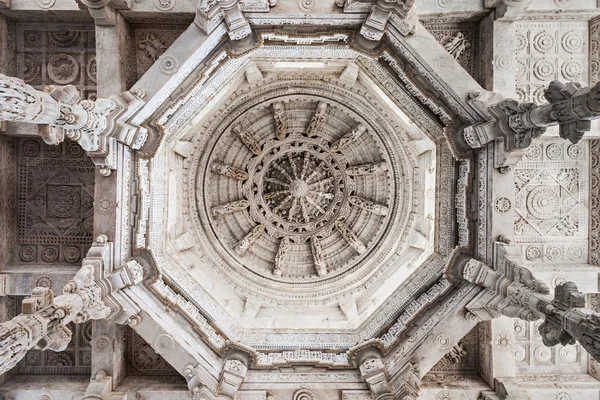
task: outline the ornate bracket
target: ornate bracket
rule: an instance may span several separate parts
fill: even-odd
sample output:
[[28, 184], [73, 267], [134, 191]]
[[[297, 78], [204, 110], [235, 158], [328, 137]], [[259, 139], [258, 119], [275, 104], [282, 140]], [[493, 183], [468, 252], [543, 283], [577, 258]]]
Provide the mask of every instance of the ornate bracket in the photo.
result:
[[0, 74], [0, 120], [32, 123], [39, 125], [39, 134], [47, 144], [59, 144], [67, 138], [78, 142], [88, 153], [97, 166], [115, 168], [115, 155], [111, 151], [112, 143], [116, 140], [135, 149], [141, 148], [147, 139], [147, 130], [141, 127], [129, 125], [125, 121], [144, 104], [142, 100], [144, 93], [140, 91], [132, 92], [125, 92], [118, 96], [113, 96], [109, 99], [101, 99], [94, 101], [81, 99], [75, 86], [47, 86], [43, 92], [35, 89], [20, 79]]
[[360, 33], [365, 39], [372, 41], [381, 41], [387, 25], [390, 20], [394, 21], [395, 25], [403, 35], [408, 35], [414, 32], [418, 21], [414, 4], [415, 0], [377, 0], [370, 10], [370, 13], [361, 28]]
[[479, 148], [495, 140], [503, 140], [505, 153], [509, 153], [517, 149], [523, 149], [528, 147], [533, 139], [543, 134], [549, 126], [559, 125], [560, 137], [573, 143], [577, 143], [582, 140], [584, 133], [591, 129], [591, 120], [600, 118], [600, 84], [590, 87], [581, 88], [580, 84], [574, 83], [564, 84], [554, 80], [545, 91], [545, 96], [549, 103], [539, 106], [532, 103], [520, 103], [515, 100], [505, 99], [488, 92], [472, 93], [472, 103], [484, 114], [488, 116], [488, 122], [464, 128], [464, 141], [472, 148]]

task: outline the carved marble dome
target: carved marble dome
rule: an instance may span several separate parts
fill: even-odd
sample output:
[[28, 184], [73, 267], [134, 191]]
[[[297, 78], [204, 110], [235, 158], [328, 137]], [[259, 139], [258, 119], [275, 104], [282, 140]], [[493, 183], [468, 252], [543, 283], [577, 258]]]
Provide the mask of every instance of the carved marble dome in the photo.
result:
[[[202, 122], [177, 129], [176, 137], [191, 142], [190, 156], [175, 171], [181, 171], [182, 183], [178, 189], [181, 206], [180, 220], [192, 247], [166, 264], [165, 271], [180, 270], [175, 264], [193, 266], [186, 271], [197, 285], [228, 305], [230, 314], [243, 315], [248, 304], [256, 302], [266, 319], [280, 328], [326, 327], [336, 320], [341, 328], [355, 327], [386, 299], [385, 293], [401, 284], [433, 250], [432, 234], [435, 193], [435, 148], [432, 141], [383, 92], [370, 89], [368, 83], [372, 78], [357, 70], [359, 80], [353, 87], [338, 78], [348, 65], [323, 68], [315, 61], [311, 73], [297, 74], [310, 63], [295, 61], [282, 68], [271, 68], [260, 85], [245, 85], [222, 96], [221, 106], [206, 110]], [[245, 318], [243, 325], [258, 328], [265, 325], [265, 318]], [[217, 287], [229, 287], [226, 301], [214, 294]], [[311, 312], [321, 316], [307, 323]], [[420, 141], [420, 155], [416, 154], [415, 141]], [[257, 63], [267, 71], [266, 60]], [[285, 309], [288, 315], [275, 316]], [[188, 120], [195, 121], [190, 110]], [[173, 108], [162, 115], [171, 115]]]
[[283, 90], [275, 88], [241, 107], [233, 118], [226, 116], [224, 121], [216, 121], [210, 138], [194, 138], [199, 142], [189, 168], [196, 178], [190, 177], [189, 182], [195, 182], [195, 201], [191, 202], [190, 216], [201, 243], [207, 243], [208, 254], [215, 254], [214, 262], [217, 267], [231, 270], [268, 291], [280, 291], [282, 297], [288, 296], [286, 288], [299, 289], [297, 296], [314, 295], [342, 280], [345, 286], [378, 268], [377, 264], [386, 259], [401, 244], [411, 208], [412, 166], [403, 149], [403, 132], [394, 132], [389, 125], [378, 123], [374, 110], [361, 109], [341, 96], [331, 96], [316, 88], [296, 86], [292, 83]]

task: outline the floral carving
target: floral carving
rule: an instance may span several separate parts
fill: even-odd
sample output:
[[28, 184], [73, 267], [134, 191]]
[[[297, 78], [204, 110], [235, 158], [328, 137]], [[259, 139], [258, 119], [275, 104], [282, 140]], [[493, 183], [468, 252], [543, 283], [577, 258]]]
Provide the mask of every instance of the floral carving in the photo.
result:
[[[272, 247], [273, 263], [271, 267], [265, 266], [269, 276], [286, 279], [304, 279], [309, 276], [324, 276], [331, 273], [330, 263], [341, 269], [346, 268], [356, 257], [368, 251], [368, 243], [354, 231], [353, 224], [346, 220], [352, 209], [363, 210], [360, 217], [370, 221], [378, 231], [389, 214], [388, 199], [374, 198], [370, 193], [356, 191], [355, 181], [369, 182], [367, 187], [375, 189], [389, 180], [388, 161], [380, 161], [366, 164], [348, 165], [346, 153], [357, 150], [352, 144], [365, 142], [376, 143], [376, 138], [368, 130], [367, 126], [351, 121], [344, 122], [345, 128], [332, 137], [328, 114], [332, 108], [323, 102], [310, 102], [308, 123], [299, 131], [293, 116], [300, 112], [295, 109], [296, 105], [276, 101], [262, 114], [270, 123], [251, 125], [241, 118], [223, 138], [231, 144], [225, 153], [214, 152], [211, 179], [219, 185], [227, 185], [233, 180], [241, 182], [240, 191], [209, 205], [214, 215], [229, 225], [235, 220], [250, 219], [254, 227], [238, 234], [238, 240], [234, 247], [235, 253], [244, 259], [245, 266], [262, 274], [266, 273], [252, 263], [255, 249], [267, 245]], [[335, 237], [336, 242], [342, 241], [349, 250], [344, 257], [333, 262], [328, 248]], [[373, 160], [386, 160], [387, 156], [378, 150], [361, 146], [360, 151]], [[306, 264], [304, 273], [290, 268], [290, 262]], [[237, 165], [238, 153], [244, 154], [245, 165]]]
[[509, 211], [510, 210], [512, 206], [511, 202], [508, 198], [504, 197], [500, 197], [498, 198], [497, 198], [494, 204], [494, 206], [497, 212], [501, 213], [505, 213]]
[[79, 65], [77, 61], [73, 56], [64, 53], [62, 54], [53, 55], [50, 59], [48, 65], [48, 74], [53, 81], [59, 84], [64, 85], [72, 83], [79, 76]]

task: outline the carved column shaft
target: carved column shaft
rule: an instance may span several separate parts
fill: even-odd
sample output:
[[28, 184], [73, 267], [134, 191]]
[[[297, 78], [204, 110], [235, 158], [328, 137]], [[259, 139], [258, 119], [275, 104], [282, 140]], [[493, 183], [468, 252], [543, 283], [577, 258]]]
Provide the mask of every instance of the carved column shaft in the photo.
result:
[[88, 254], [93, 257], [84, 259], [83, 266], [71, 281], [63, 288], [63, 295], [54, 298], [51, 289], [38, 287], [34, 289], [31, 296], [23, 301], [22, 314], [0, 325], [0, 373], [6, 372], [16, 365], [24, 356], [27, 351], [37, 345], [41, 349], [50, 349], [56, 351], [65, 350], [73, 333], [65, 326], [71, 322], [82, 323], [91, 319], [96, 320], [116, 315], [122, 308], [118, 298], [114, 294], [119, 290], [139, 283], [143, 278], [143, 269], [136, 261], [131, 261], [117, 271], [112, 271], [112, 243], [107, 243], [104, 237], [100, 237], [98, 242], [93, 245]]
[[506, 258], [506, 248], [497, 242], [496, 251], [495, 270], [476, 260], [469, 260], [462, 270], [462, 277], [472, 283], [487, 288], [467, 306], [468, 311], [483, 319], [488, 315], [493, 317], [501, 314], [509, 317], [532, 321], [544, 318], [544, 322], [539, 326], [539, 332], [546, 346], [565, 345], [578, 341], [596, 360], [600, 359], [600, 314], [584, 308], [585, 304], [584, 294], [579, 292], [575, 283], [567, 282], [556, 287], [554, 300], [549, 295], [549, 289], [545, 284], [534, 278], [530, 271], [515, 264]]
[[113, 96], [109, 99], [89, 100], [81, 100], [77, 89], [71, 85], [61, 87], [57, 86], [47, 86], [44, 92], [36, 90], [19, 79], [0, 74], [0, 121], [14, 121], [31, 123], [40, 125], [39, 134], [47, 144], [59, 144], [66, 138], [76, 141], [87, 151], [96, 165], [114, 168], [114, 154], [110, 153], [111, 146], [110, 141], [116, 140], [135, 149], [141, 148], [147, 139], [147, 129], [127, 124], [126, 120], [143, 105], [141, 98], [145, 95], [140, 91], [133, 93], [125, 92], [118, 96]]
[[467, 144], [473, 148], [479, 148], [490, 142], [500, 139], [504, 139], [504, 150], [507, 152], [528, 147], [533, 139], [544, 133], [548, 126], [559, 125], [559, 132], [561, 137], [575, 143], [579, 142], [583, 137], [584, 133], [591, 129], [591, 120], [600, 118], [600, 84], [590, 87], [581, 88], [579, 84], [573, 83], [563, 84], [554, 80], [545, 91], [545, 96], [549, 103], [544, 105], [538, 106], [532, 103], [519, 103], [514, 100], [503, 100], [499, 101], [498, 96], [492, 96], [488, 93], [480, 93], [474, 94], [474, 103], [491, 116], [489, 122], [465, 128], [464, 137]]

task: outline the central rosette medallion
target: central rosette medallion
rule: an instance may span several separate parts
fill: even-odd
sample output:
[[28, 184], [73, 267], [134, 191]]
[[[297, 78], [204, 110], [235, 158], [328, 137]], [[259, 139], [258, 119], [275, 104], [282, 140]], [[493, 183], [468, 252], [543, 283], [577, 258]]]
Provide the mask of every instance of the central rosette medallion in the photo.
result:
[[317, 139], [304, 138], [300, 135], [294, 134], [281, 143], [275, 142], [269, 154], [257, 160], [255, 169], [259, 171], [254, 177], [253, 193], [257, 194], [258, 209], [261, 215], [260, 219], [267, 226], [272, 226], [274, 236], [292, 235], [299, 236], [316, 233], [323, 228], [333, 223], [335, 217], [339, 216], [340, 206], [347, 200], [344, 175], [344, 169], [340, 167], [334, 154], [330, 153], [325, 144]]

